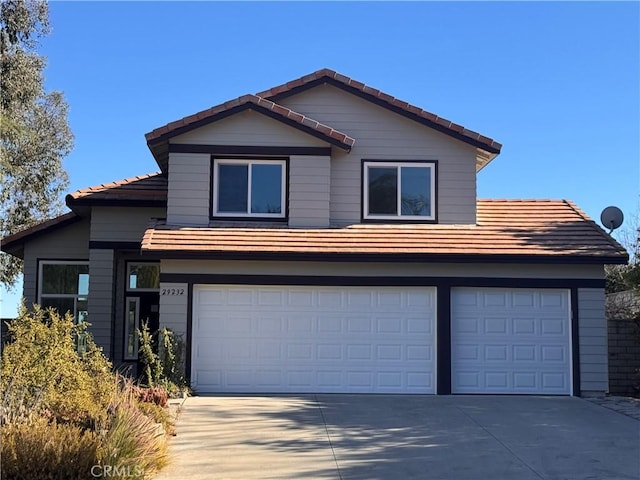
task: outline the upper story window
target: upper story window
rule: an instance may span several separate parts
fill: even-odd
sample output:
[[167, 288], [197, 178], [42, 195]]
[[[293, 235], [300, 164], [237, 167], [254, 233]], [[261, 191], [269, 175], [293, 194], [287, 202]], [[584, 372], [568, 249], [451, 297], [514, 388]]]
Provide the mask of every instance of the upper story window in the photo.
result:
[[224, 217], [242, 217], [285, 218], [285, 208], [286, 160], [230, 159], [214, 159], [214, 165], [213, 216]]
[[79, 323], [84, 321], [88, 316], [89, 266], [87, 262], [82, 261], [40, 261], [39, 266], [39, 297], [38, 302], [44, 308], [53, 307], [62, 315], [70, 312]]
[[367, 220], [398, 220], [431, 221], [436, 219], [435, 211], [436, 203], [435, 184], [436, 162], [397, 162], [365, 161], [363, 167], [363, 218]]

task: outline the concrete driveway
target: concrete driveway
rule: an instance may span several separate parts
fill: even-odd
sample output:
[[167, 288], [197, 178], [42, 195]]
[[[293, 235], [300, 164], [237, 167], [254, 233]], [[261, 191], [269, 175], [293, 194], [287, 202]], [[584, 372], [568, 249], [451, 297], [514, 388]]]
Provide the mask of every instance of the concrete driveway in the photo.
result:
[[171, 464], [156, 478], [164, 480], [237, 479], [368, 479], [480, 480], [599, 479], [640, 479], [640, 422], [631, 418], [578, 398], [563, 397], [471, 396], [296, 395], [292, 396], [217, 396], [188, 398], [177, 423], [177, 435], [171, 442]]

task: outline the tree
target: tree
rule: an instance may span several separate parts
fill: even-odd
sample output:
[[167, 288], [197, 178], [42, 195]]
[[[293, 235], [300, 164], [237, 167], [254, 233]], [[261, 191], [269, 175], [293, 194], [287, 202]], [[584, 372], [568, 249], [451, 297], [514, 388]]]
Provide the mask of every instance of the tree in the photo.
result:
[[[0, 191], [0, 236], [4, 237], [60, 214], [63, 208], [62, 195], [68, 184], [68, 178], [61, 161], [72, 150], [73, 138], [67, 119], [67, 105], [60, 91], [45, 92], [43, 72], [47, 60], [36, 52], [38, 40], [49, 32], [48, 6], [46, 2], [38, 0], [4, 0], [0, 5], [0, 128], [0, 173], [2, 180]], [[0, 282], [9, 287], [14, 286], [22, 267], [22, 261], [3, 253], [0, 257]]]

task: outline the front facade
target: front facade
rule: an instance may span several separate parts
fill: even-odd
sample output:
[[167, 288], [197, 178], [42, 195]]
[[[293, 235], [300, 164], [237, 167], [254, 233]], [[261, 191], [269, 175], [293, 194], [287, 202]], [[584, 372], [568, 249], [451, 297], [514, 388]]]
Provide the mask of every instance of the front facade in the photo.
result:
[[256, 95], [247, 95], [151, 131], [145, 138], [161, 172], [76, 191], [66, 197], [71, 213], [3, 239], [2, 250], [25, 259], [24, 294], [26, 301], [71, 310], [79, 320], [88, 319], [97, 342], [117, 365], [137, 365], [137, 330], [145, 320], [154, 329], [167, 326], [185, 339], [185, 370], [196, 392], [327, 392], [439, 394], [462, 393], [579, 395], [607, 391], [607, 337], [604, 313], [604, 264], [627, 262], [626, 252], [571, 202], [562, 200], [477, 200], [475, 174], [501, 152], [499, 143], [335, 72], [325, 69]]

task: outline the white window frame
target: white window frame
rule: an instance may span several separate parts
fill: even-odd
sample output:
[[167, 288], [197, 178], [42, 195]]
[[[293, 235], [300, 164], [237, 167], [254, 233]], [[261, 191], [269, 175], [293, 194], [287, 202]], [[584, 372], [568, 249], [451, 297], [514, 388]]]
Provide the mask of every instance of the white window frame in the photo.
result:
[[[231, 159], [221, 158], [219, 159], [214, 159], [213, 205], [212, 213], [214, 217], [237, 217], [270, 218], [286, 218], [286, 160], [241, 159]], [[252, 168], [252, 165], [277, 165], [281, 166], [281, 196], [280, 194], [281, 209], [281, 213], [251, 213]], [[220, 212], [218, 208], [219, 190], [219, 165], [248, 165], [247, 202], [247, 212]]]
[[131, 288], [130, 284], [131, 266], [138, 265], [157, 265], [160, 269], [160, 263], [156, 262], [137, 262], [127, 262], [126, 283], [126, 292], [159, 292], [160, 287], [156, 288]]
[[[65, 294], [43, 293], [44, 282], [43, 281], [43, 271], [45, 265], [85, 265], [89, 268], [89, 261], [67, 260], [40, 260], [38, 263], [38, 296], [37, 303], [42, 305], [42, 299], [51, 298], [74, 298], [74, 311], [72, 312], [76, 321], [83, 320], [86, 318], [79, 319], [78, 304], [78, 298], [88, 298], [88, 294], [82, 294], [78, 293], [74, 294]], [[58, 312], [63, 315], [66, 312]]]
[[[140, 319], [140, 298], [135, 296], [127, 296], [125, 300], [125, 311], [124, 334], [124, 347], [123, 356], [124, 360], [138, 360], [139, 342], [138, 334]], [[129, 308], [130, 302], [134, 302], [136, 306], [135, 309], [134, 341], [134, 353], [131, 355], [128, 354], [128, 342], [130, 333], [129, 328]]]
[[[436, 161], [405, 162], [399, 161], [365, 161], [363, 165], [363, 218], [366, 220], [403, 220], [434, 221], [436, 218]], [[431, 210], [429, 216], [413, 215], [401, 215], [402, 196], [401, 183], [402, 167], [425, 168], [430, 168], [430, 204]], [[397, 169], [397, 187], [396, 214], [369, 214], [369, 167], [389, 167]]]

